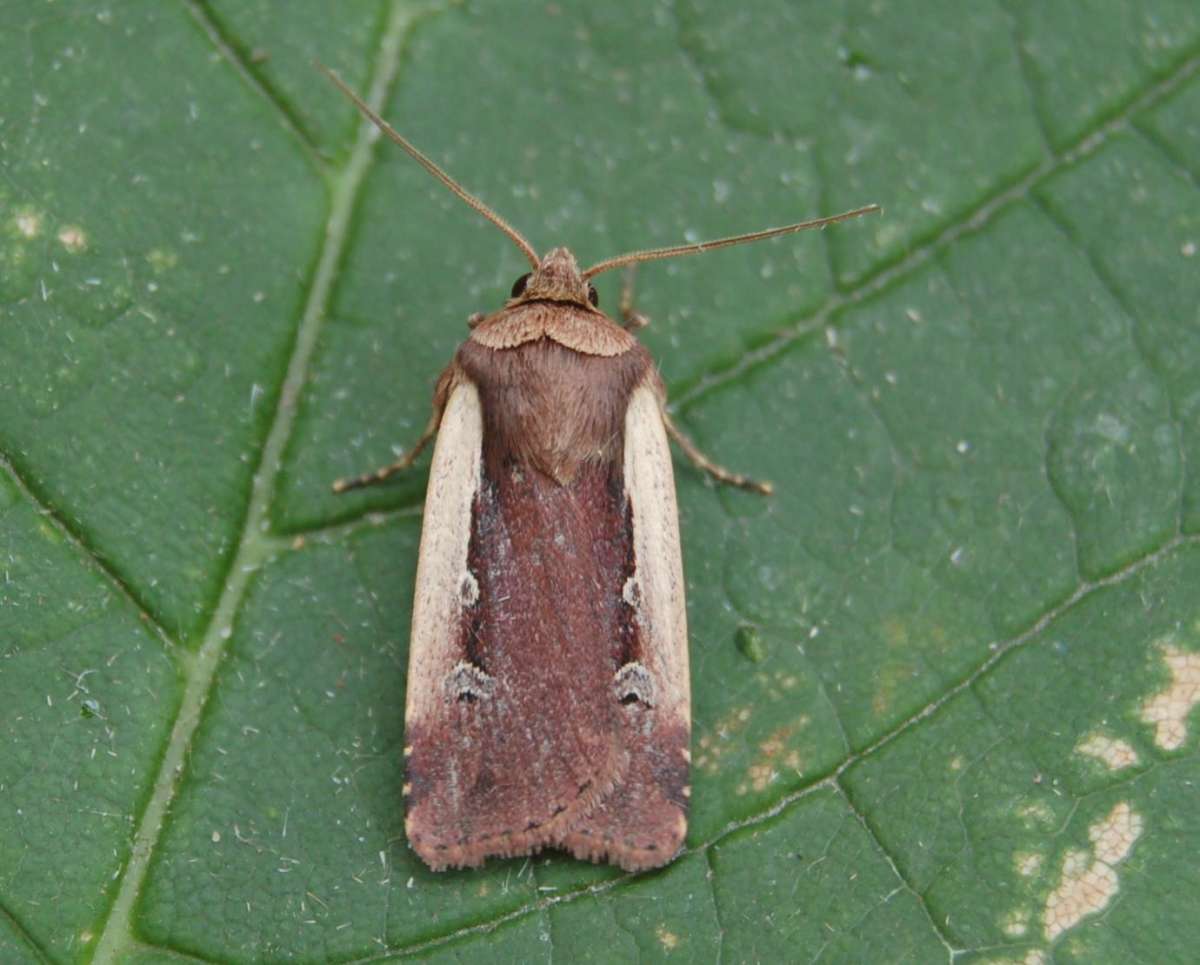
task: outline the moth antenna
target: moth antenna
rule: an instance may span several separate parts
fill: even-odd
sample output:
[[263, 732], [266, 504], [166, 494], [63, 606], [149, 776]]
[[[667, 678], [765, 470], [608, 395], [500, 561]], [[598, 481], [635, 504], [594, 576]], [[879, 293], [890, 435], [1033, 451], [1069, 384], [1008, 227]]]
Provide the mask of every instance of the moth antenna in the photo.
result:
[[515, 243], [536, 270], [539, 265], [539, 259], [536, 252], [517, 230], [480, 200], [468, 192], [435, 163], [395, 130], [385, 121], [333, 71], [319, 62], [315, 64], [357, 108], [360, 112], [426, 170], [468, 205], [495, 225]]
[[605, 260], [589, 268], [582, 273], [582, 278], [586, 280], [606, 271], [632, 264], [703, 252], [744, 243], [767, 239], [808, 229], [821, 227], [883, 210], [876, 204], [871, 204], [841, 214], [804, 221], [797, 223], [719, 239], [670, 247], [631, 252]]

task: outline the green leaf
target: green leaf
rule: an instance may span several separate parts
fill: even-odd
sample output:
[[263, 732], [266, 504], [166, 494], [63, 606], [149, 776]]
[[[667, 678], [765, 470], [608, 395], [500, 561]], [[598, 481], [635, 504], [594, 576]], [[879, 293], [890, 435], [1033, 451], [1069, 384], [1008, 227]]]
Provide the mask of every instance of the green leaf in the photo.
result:
[[[0, 426], [0, 957], [4, 962], [342, 960], [412, 956], [438, 961], [1178, 961], [1195, 945], [1200, 608], [1200, 13], [1193, 1], [969, 4], [680, 0], [670, 5], [266, 2], [91, 3], [61, 0], [3, 5], [0, 14]], [[667, 869], [637, 877], [552, 855], [433, 875], [405, 847], [401, 787], [407, 629], [425, 469], [387, 488], [335, 498], [330, 481], [389, 461], [425, 424], [433, 381], [464, 335], [467, 314], [499, 305], [524, 264], [519, 252], [388, 143], [374, 140], [311, 62], [332, 65], [416, 143], [544, 248], [567, 242], [586, 263], [629, 249], [713, 237], [879, 202], [883, 217], [641, 269], [638, 302], [682, 424], [721, 462], [777, 483], [772, 499], [715, 489], [683, 461], [676, 466], [689, 594], [694, 700], [693, 811], [687, 851]], [[619, 280], [604, 277], [601, 304], [616, 305]]]

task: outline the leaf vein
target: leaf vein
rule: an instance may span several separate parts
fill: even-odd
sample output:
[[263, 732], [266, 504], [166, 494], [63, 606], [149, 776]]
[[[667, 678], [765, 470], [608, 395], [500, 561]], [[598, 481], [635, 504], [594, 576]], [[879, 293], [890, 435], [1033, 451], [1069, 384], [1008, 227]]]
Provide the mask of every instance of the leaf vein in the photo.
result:
[[[1039, 194], [1035, 193], [1030, 197], [1049, 221], [1056, 226], [1064, 239], [1084, 260], [1101, 288], [1121, 310], [1128, 322], [1131, 344], [1135, 353], [1152, 377], [1158, 382], [1167, 404], [1167, 416], [1174, 430], [1175, 443], [1180, 466], [1176, 497], [1175, 530], [1176, 535], [1183, 533], [1184, 506], [1187, 489], [1188, 467], [1183, 423], [1169, 377], [1144, 341], [1144, 335], [1137, 311], [1122, 294], [1116, 280], [1112, 278], [1090, 247], [1080, 239], [1067, 222]], [[1056, 494], [1065, 506], [1065, 500], [1055, 487]], [[1073, 530], [1076, 523], [1072, 517]]]
[[235, 70], [246, 83], [279, 113], [283, 126], [292, 134], [303, 149], [306, 156], [315, 169], [324, 175], [330, 174], [328, 164], [322, 156], [313, 133], [307, 128], [300, 117], [281, 95], [247, 59], [243, 47], [228, 31], [211, 9], [207, 0], [182, 0], [185, 7], [219, 53]]
[[[834, 782], [848, 808], [883, 858], [902, 889], [912, 895], [920, 907], [928, 922], [931, 929], [948, 952], [948, 961], [953, 959], [956, 951], [949, 937], [938, 924], [927, 905], [922, 894], [903, 872], [897, 859], [891, 852], [866, 816], [857, 806], [847, 788], [839, 780]], [[875, 909], [871, 908], [865, 911], [862, 918], [868, 917]], [[893, 892], [884, 897], [884, 901], [889, 900]]]
[[[373, 160], [378, 134], [365, 124], [361, 125], [349, 158], [333, 182], [324, 240], [269, 430], [254, 474], [241, 535], [220, 596], [194, 659], [188, 665], [184, 692], [149, 796], [138, 819], [130, 854], [119, 879], [116, 895], [96, 947], [94, 961], [106, 965], [119, 959], [133, 940], [133, 915], [156, 847], [169, 818], [168, 808], [186, 775], [188, 749], [200, 723], [239, 610], [260, 567], [277, 548], [277, 541], [269, 535], [270, 508], [296, 413], [297, 402], [304, 385], [345, 245], [355, 204]], [[403, 41], [423, 9], [398, 0], [392, 6], [378, 50], [367, 97], [370, 104], [382, 104], [397, 73]]]
[[1093, 155], [1114, 133], [1127, 128], [1132, 117], [1157, 105], [1189, 80], [1200, 68], [1200, 56], [1193, 56], [1183, 62], [1171, 73], [1147, 87], [1131, 99], [1120, 112], [1083, 134], [1070, 145], [1056, 152], [1015, 182], [986, 197], [956, 221], [950, 222], [938, 233], [912, 249], [897, 261], [874, 272], [852, 287], [832, 294], [814, 312], [791, 323], [780, 326], [774, 338], [728, 365], [715, 367], [694, 380], [690, 388], [675, 399], [672, 410], [682, 411], [712, 392], [743, 377], [751, 371], [774, 360], [796, 341], [826, 327], [841, 309], [859, 304], [908, 278], [933, 257], [963, 237], [978, 232], [1012, 204], [1028, 198], [1033, 189], [1057, 173]]
[[2, 903], [0, 903], [0, 922], [5, 923], [18, 938], [44, 962], [49, 963], [53, 961], [49, 954], [28, 931], [21, 923], [19, 919]]
[[1052, 139], [1050, 135], [1050, 128], [1042, 101], [1038, 94], [1037, 86], [1034, 80], [1034, 70], [1024, 40], [1024, 31], [1019, 15], [1012, 10], [1007, 3], [1003, 2], [999, 5], [1008, 17], [1010, 24], [1010, 37], [1022, 84], [1027, 94], [1030, 114], [1034, 121], [1043, 146], [1043, 150], [1047, 157], [1053, 157]]
[[716, 870], [714, 862], [714, 849], [708, 847], [704, 852], [706, 867], [705, 879], [708, 885], [710, 892], [718, 940], [715, 959], [716, 965], [721, 965], [724, 959], [725, 935], [724, 919], [715, 885], [716, 875]]
[[178, 645], [161, 619], [146, 602], [142, 600], [131, 583], [107, 562], [100, 552], [91, 546], [82, 533], [78, 532], [64, 517], [37, 494], [34, 488], [21, 473], [6, 454], [0, 452], [0, 467], [29, 504], [72, 546], [83, 563], [100, 574], [113, 590], [135, 608], [167, 652], [173, 654], [178, 652]]
[[1200, 190], [1200, 171], [1190, 167], [1171, 142], [1165, 139], [1160, 132], [1149, 125], [1140, 118], [1136, 118], [1131, 124], [1131, 130], [1135, 131], [1151, 149], [1155, 151], [1173, 170], [1189, 183], [1192, 188]]

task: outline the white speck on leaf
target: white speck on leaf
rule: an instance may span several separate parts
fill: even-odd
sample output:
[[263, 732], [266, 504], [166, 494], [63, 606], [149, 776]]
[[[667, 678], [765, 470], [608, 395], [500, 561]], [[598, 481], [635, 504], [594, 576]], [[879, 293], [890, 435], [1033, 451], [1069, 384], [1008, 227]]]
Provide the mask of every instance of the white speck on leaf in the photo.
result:
[[1130, 433], [1128, 426], [1114, 415], [1107, 413], [1098, 413], [1094, 423], [1094, 431], [1105, 439], [1118, 444], [1124, 444], [1129, 441]]

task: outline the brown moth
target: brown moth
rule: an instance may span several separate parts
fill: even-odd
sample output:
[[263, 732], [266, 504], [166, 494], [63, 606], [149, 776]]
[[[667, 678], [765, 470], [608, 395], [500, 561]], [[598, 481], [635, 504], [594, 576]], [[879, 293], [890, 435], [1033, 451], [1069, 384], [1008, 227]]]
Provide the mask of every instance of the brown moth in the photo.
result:
[[559, 246], [541, 257], [521, 235], [393, 130], [334, 74], [331, 78], [371, 122], [519, 247], [531, 264], [499, 311], [469, 319], [470, 334], [437, 381], [429, 423], [411, 451], [390, 467], [334, 485], [339, 492], [381, 481], [410, 466], [431, 439], [437, 436], [425, 503], [412, 619], [406, 711], [406, 833], [412, 847], [433, 870], [481, 865], [487, 857], [525, 855], [550, 847], [636, 871], [666, 864], [678, 853], [685, 839], [689, 794], [690, 699], [684, 582], [669, 440], [673, 438], [696, 465], [720, 482], [768, 493], [770, 486], [730, 472], [707, 459], [676, 427], [666, 409], [664, 387], [648, 351], [631, 332], [646, 321], [625, 304], [621, 325], [601, 311], [591, 278], [614, 268], [776, 236], [878, 210], [873, 205], [840, 215], [709, 242], [624, 254], [580, 271], [572, 252]]

